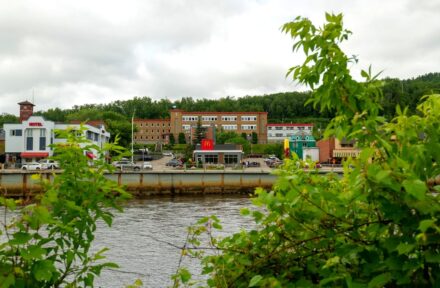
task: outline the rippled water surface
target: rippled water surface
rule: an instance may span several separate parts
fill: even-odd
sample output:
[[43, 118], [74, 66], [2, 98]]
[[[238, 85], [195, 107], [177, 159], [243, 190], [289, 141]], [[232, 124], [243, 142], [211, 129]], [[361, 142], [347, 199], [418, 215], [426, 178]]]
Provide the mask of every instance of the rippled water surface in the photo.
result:
[[[132, 201], [126, 205], [124, 213], [117, 213], [111, 229], [100, 223], [95, 240], [95, 249], [106, 247], [111, 249], [106, 253], [108, 260], [118, 263], [121, 267], [119, 271], [104, 271], [99, 279], [94, 283], [99, 287], [124, 287], [139, 278], [144, 283], [144, 287], [168, 287], [172, 285], [170, 277], [176, 270], [180, 256], [180, 250], [172, 246], [166, 242], [182, 247], [186, 237], [186, 227], [196, 222], [201, 217], [214, 214], [220, 218], [225, 232], [236, 232], [242, 228], [247, 229], [252, 225], [250, 219], [240, 216], [239, 212], [240, 208], [250, 205], [250, 199], [245, 196], [218, 196], [208, 195], [206, 196], [163, 197]], [[197, 262], [186, 260], [183, 264], [197, 270]]]

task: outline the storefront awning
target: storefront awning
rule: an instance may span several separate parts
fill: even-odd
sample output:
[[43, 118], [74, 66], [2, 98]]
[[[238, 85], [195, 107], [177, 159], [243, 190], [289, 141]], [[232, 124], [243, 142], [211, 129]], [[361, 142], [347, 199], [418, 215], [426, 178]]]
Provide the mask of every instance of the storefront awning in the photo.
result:
[[45, 158], [49, 156], [49, 153], [47, 152], [23, 152], [19, 155], [23, 158]]
[[356, 157], [359, 155], [360, 151], [358, 150], [335, 150], [337, 149], [333, 150], [333, 157], [339, 158]]

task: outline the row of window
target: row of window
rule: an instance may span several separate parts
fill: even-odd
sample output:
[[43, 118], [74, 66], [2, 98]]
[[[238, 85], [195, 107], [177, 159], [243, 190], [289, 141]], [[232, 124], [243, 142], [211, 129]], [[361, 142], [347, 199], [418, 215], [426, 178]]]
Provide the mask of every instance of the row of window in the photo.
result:
[[[157, 130], [151, 129], [149, 130], [142, 130], [134, 133], [141, 134], [156, 133], [160, 133], [160, 129], [155, 129]], [[170, 130], [168, 130], [162, 129], [162, 133], [170, 133]]]
[[[197, 156], [197, 162], [203, 162], [203, 157], [204, 159], [204, 163], [208, 163], [217, 164], [219, 160], [219, 159], [218, 155], [214, 155], [205, 155], [204, 156], [200, 155]], [[224, 157], [224, 163], [227, 164], [237, 164], [238, 162], [238, 156], [236, 155], [225, 154]]]
[[[46, 136], [46, 129], [26, 129], [26, 136], [27, 138], [31, 138], [35, 135], [34, 131], [38, 133], [35, 134], [39, 134], [39, 137], [45, 138]], [[99, 134], [91, 131], [86, 131], [86, 138], [93, 141], [98, 142], [99, 140]], [[14, 130], [10, 130], [10, 136], [23, 136], [23, 134], [22, 129], [12, 129]], [[55, 132], [55, 137], [61, 139], [62, 136]], [[81, 135], [76, 135], [79, 136]], [[33, 149], [28, 149], [31, 150]]]
[[306, 126], [287, 126], [289, 127], [283, 126], [279, 126], [271, 127], [272, 126], [268, 127], [268, 130], [312, 130], [312, 127], [310, 126], [304, 127]]
[[139, 123], [139, 126], [142, 127], [157, 127], [162, 126], [163, 127], [167, 126], [169, 127], [171, 126], [170, 123], [167, 123], [167, 125], [164, 123], [163, 122], [161, 126], [160, 124], [161, 123], [150, 123], [152, 124], [146, 123], [141, 123], [143, 122]]
[[[222, 129], [228, 131], [232, 131], [237, 130], [237, 125], [221, 125]], [[241, 130], [256, 130], [257, 125], [241, 125]], [[190, 130], [191, 126], [192, 125], [182, 125], [182, 129], [188, 131], [186, 130]], [[203, 125], [203, 127], [209, 127], [209, 125]]]
[[268, 133], [268, 137], [290, 137], [296, 135], [293, 133], [285, 133], [287, 134], [279, 133]]
[[141, 136], [137, 137], [139, 136], [134, 136], [134, 139], [137, 140], [160, 140], [161, 138], [164, 139], [166, 138], [163, 136], [144, 136], [146, 137]]
[[[26, 150], [28, 151], [32, 151], [33, 149], [33, 137], [26, 137]], [[39, 137], [39, 150], [41, 151], [45, 151], [46, 149], [46, 137]]]
[[[182, 120], [185, 121], [197, 121], [199, 120], [199, 116], [182, 116]], [[202, 116], [201, 119], [201, 121], [217, 121], [219, 117], [215, 116]], [[257, 120], [257, 116], [241, 116], [241, 121], [255, 121]], [[237, 116], [222, 116], [221, 119], [223, 121], [237, 121]]]

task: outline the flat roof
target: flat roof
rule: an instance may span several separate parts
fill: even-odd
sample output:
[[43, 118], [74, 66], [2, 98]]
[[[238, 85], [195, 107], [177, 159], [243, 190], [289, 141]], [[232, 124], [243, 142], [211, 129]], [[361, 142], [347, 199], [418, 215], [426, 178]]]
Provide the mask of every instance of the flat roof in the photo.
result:
[[293, 126], [314, 126], [314, 124], [306, 123], [269, 123], [271, 124], [267, 124], [267, 126], [284, 126], [288, 127]]

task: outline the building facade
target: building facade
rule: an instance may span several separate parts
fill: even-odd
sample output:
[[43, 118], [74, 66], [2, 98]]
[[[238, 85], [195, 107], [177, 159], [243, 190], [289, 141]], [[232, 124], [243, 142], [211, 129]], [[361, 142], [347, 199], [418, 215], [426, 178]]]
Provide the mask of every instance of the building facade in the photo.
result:
[[267, 124], [267, 143], [283, 143], [284, 139], [290, 138], [298, 132], [302, 132], [307, 135], [312, 135], [313, 131], [313, 124], [293, 123], [286, 123], [275, 124]]
[[328, 138], [330, 139], [320, 140], [317, 144], [320, 149], [320, 162], [325, 163], [341, 163], [341, 161], [349, 157], [356, 158], [359, 154], [361, 149], [356, 148], [354, 140], [348, 141], [344, 139], [341, 141], [335, 138]]
[[206, 150], [208, 149], [203, 149], [201, 145], [197, 144], [196, 148], [193, 153], [193, 158], [196, 163], [209, 164], [223, 164], [227, 166], [232, 166], [241, 163], [243, 156], [243, 152], [240, 145], [230, 144], [213, 145], [212, 149]]
[[[29, 107], [33, 108], [33, 104], [29, 105], [27, 101], [19, 103], [21, 123], [15, 124], [4, 124], [5, 140], [5, 146], [6, 162], [11, 163], [20, 163], [36, 161], [53, 155], [53, 149], [49, 144], [61, 143], [65, 143], [66, 139], [62, 138], [56, 131], [69, 129], [80, 130], [80, 124], [73, 124], [57, 123], [46, 120], [40, 116], [32, 116], [32, 109], [29, 114], [29, 109], [22, 109], [23, 104]], [[94, 144], [103, 147], [104, 143], [109, 142], [110, 137], [110, 133], [106, 131], [104, 126], [95, 127], [91, 125], [86, 124], [82, 126], [84, 127], [83, 135]], [[91, 157], [95, 154], [96, 156], [96, 151], [89, 151]]]
[[172, 133], [177, 140], [179, 133], [184, 133], [187, 138], [187, 142], [190, 142], [193, 131], [200, 119], [203, 128], [214, 127], [218, 131], [230, 131], [239, 134], [245, 133], [249, 138], [252, 137], [252, 133], [256, 133], [258, 138], [258, 143], [263, 144], [267, 143], [267, 133], [266, 129], [267, 123], [267, 112], [189, 112], [178, 109], [172, 109], [170, 112], [170, 133]]
[[133, 121], [137, 131], [135, 132], [133, 137], [134, 139], [134, 143], [143, 144], [151, 144], [160, 143], [169, 144], [169, 137], [171, 129], [170, 124], [170, 119], [134, 119]]

